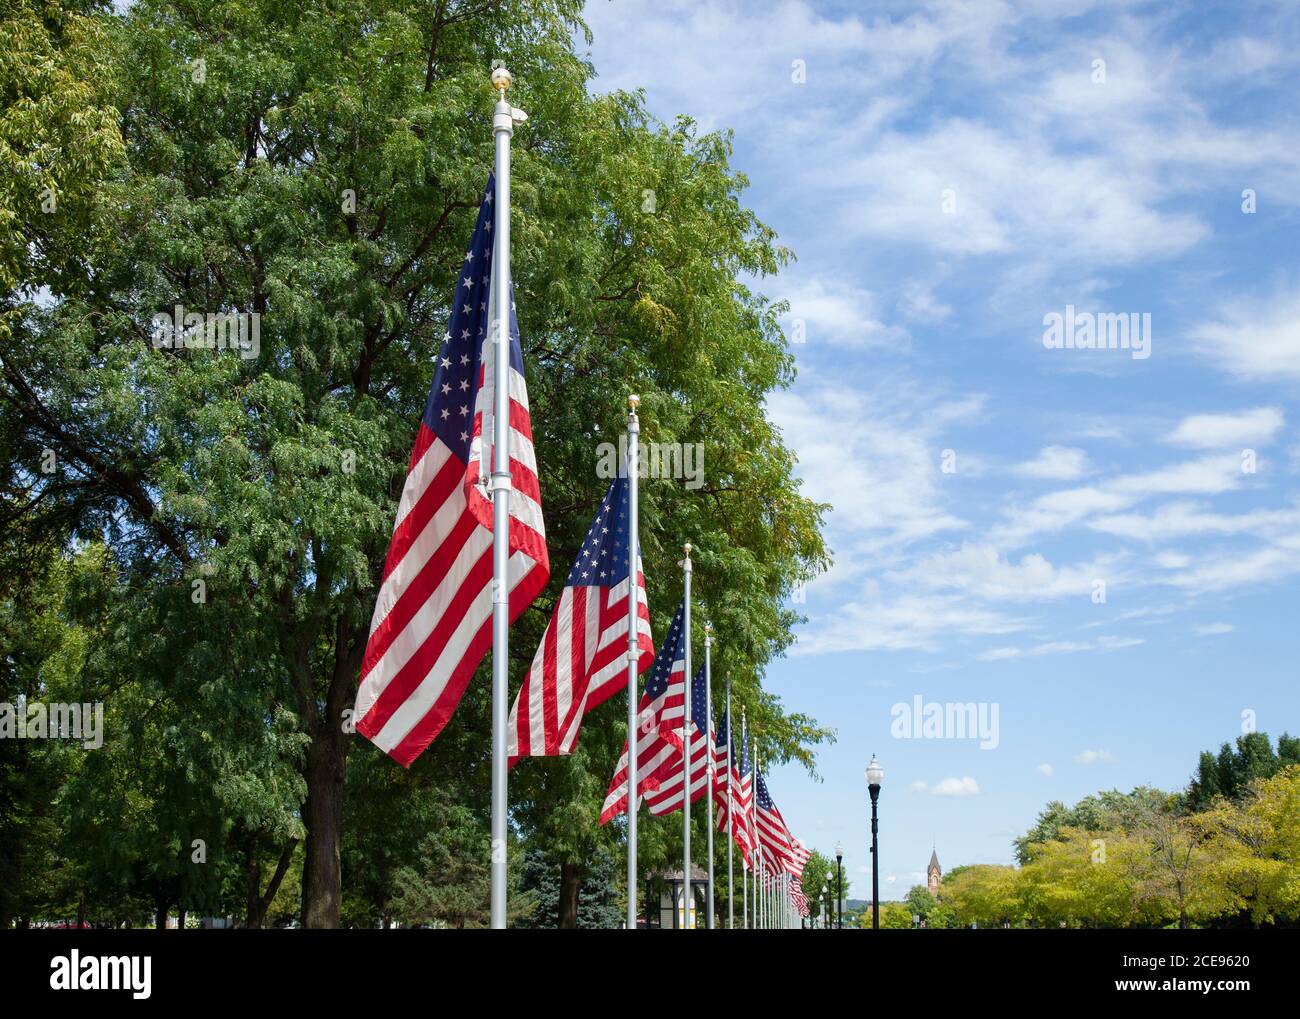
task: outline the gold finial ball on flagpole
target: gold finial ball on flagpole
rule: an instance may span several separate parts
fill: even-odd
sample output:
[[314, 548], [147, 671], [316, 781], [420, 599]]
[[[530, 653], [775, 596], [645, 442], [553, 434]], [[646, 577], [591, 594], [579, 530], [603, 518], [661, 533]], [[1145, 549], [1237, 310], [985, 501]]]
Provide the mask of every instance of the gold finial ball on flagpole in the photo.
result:
[[639, 395], [633, 394], [629, 394], [628, 399], [629, 408], [634, 412], [639, 408], [640, 399]]
[[691, 555], [692, 546], [689, 542], [684, 545], [684, 549], [687, 556]]
[[512, 83], [512, 74], [503, 66], [498, 66], [493, 69], [491, 76], [491, 82], [494, 88], [503, 93], [511, 87]]

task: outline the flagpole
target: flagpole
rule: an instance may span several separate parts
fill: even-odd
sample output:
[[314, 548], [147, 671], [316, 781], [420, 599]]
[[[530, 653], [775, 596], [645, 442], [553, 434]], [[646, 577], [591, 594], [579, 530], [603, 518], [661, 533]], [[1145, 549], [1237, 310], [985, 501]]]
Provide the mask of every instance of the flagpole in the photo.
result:
[[728, 832], [728, 929], [734, 929], [734, 869], [733, 858], [734, 836], [734, 816], [732, 756], [732, 747], [734, 740], [734, 727], [731, 712], [731, 685], [729, 675], [726, 681], [726, 713], [728, 742], [726, 749], [726, 773]]
[[758, 890], [761, 868], [761, 847], [756, 824], [757, 776], [757, 758], [753, 751], [753, 737], [751, 732], [748, 737], [750, 745], [750, 757], [752, 769], [751, 778], [751, 794], [747, 817], [752, 847], [751, 851], [753, 860], [753, 921], [754, 929], [761, 929], [758, 908]]
[[711, 930], [714, 926], [714, 829], [713, 806], [714, 760], [712, 740], [711, 661], [711, 648], [713, 640], [711, 622], [706, 621], [704, 626], [705, 634], [705, 663], [706, 717], [705, 721], [707, 828], [707, 874], [706, 927]]
[[[754, 848], [752, 844], [748, 862], [742, 860], [742, 921], [744, 929], [749, 929], [750, 919], [749, 904], [750, 898], [748, 876], [752, 867], [752, 863], [755, 858]], [[742, 736], [741, 743], [744, 756], [748, 756], [746, 709], [742, 705]], [[748, 821], [746, 817], [743, 822], [747, 825]], [[733, 839], [734, 837], [734, 821], [733, 823]]]
[[507, 758], [509, 591], [509, 494], [511, 489], [510, 458], [510, 323], [511, 317], [510, 256], [510, 144], [516, 118], [523, 120], [522, 111], [515, 111], [505, 98], [513, 79], [505, 67], [496, 67], [490, 78], [499, 95], [492, 118], [495, 147], [494, 255], [491, 273], [495, 292], [494, 378], [493, 441], [491, 488], [493, 507], [493, 633], [491, 810], [490, 923], [493, 930], [507, 927], [507, 849], [508, 821]]
[[639, 419], [637, 414], [639, 395], [629, 395], [627, 472], [629, 497], [629, 602], [627, 696], [628, 795], [627, 806], [628, 825], [627, 870], [627, 929], [637, 929], [637, 893], [638, 879], [637, 856], [637, 768], [637, 745], [639, 737], [637, 722], [639, 640], [638, 636], [639, 566]]
[[690, 733], [692, 724], [693, 679], [691, 653], [691, 582], [692, 578], [691, 543], [684, 544], [684, 559], [681, 564], [684, 572], [684, 626], [685, 688], [683, 723], [683, 750], [684, 758], [683, 781], [683, 808], [684, 826], [683, 849], [684, 858], [683, 881], [683, 930], [690, 927], [690, 908], [693, 904], [693, 892], [691, 877], [691, 743]]

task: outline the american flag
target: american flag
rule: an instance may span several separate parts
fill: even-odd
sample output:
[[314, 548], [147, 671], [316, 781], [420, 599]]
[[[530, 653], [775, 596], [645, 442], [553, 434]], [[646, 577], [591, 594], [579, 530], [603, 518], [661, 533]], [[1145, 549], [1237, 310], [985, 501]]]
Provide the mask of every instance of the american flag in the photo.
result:
[[807, 898], [803, 891], [800, 877], [796, 875], [791, 877], [790, 888], [791, 899], [798, 913], [802, 917], [809, 917], [810, 911]]
[[[572, 753], [585, 714], [626, 686], [629, 600], [628, 567], [629, 539], [629, 482], [618, 477], [611, 483], [572, 567], [527, 676], [512, 709], [509, 730], [509, 751], [512, 762], [523, 756], [552, 756]], [[637, 571], [638, 674], [650, 666], [654, 656], [643, 572]]]
[[805, 866], [811, 855], [811, 851], [806, 848], [798, 838], [791, 836], [792, 854], [787, 868], [796, 878], [801, 877]]
[[730, 824], [730, 813], [734, 807], [735, 815], [733, 838], [741, 853], [744, 860], [748, 865], [753, 844], [748, 822], [751, 803], [751, 771], [747, 746], [742, 741], [738, 752], [733, 739], [731, 770], [727, 772], [725, 747], [731, 738], [728, 713], [724, 712], [717, 731], [716, 746], [723, 749], [718, 756], [720, 761], [714, 788], [715, 801], [718, 806], [717, 825], [718, 831], [727, 831]]
[[[699, 801], [708, 790], [708, 770], [709, 758], [715, 751], [712, 737], [711, 726], [705, 726], [702, 721], [707, 717], [707, 700], [705, 668], [701, 667], [692, 681], [691, 722], [689, 739], [690, 745], [690, 794], [692, 803]], [[646, 804], [650, 814], [663, 815], [682, 808], [683, 772], [681, 750], [683, 745], [682, 728], [685, 721], [684, 714], [678, 721], [678, 728], [667, 736], [680, 752], [665, 762], [657, 774], [658, 788], [646, 797]]]
[[[638, 802], [632, 809], [639, 809], [640, 800], [654, 796], [666, 775], [671, 776], [673, 760], [681, 768], [681, 730], [685, 700], [685, 639], [683, 602], [679, 607], [647, 678], [645, 690], [638, 706], [637, 741], [637, 783]], [[628, 755], [626, 743], [610, 784], [600, 817], [601, 825], [628, 809]]]
[[775, 869], [779, 867], [788, 869], [788, 863], [793, 857], [792, 838], [781, 814], [770, 795], [763, 777], [760, 772], [755, 778], [756, 827], [763, 857]]
[[[434, 740], [450, 718], [472, 676], [492, 642], [493, 507], [485, 482], [492, 465], [494, 371], [493, 318], [497, 281], [491, 270], [493, 181], [490, 177], [460, 277], [449, 323], [437, 359], [433, 381], [412, 452], [365, 651], [355, 709], [356, 730], [406, 767]], [[513, 621], [547, 584], [549, 566], [518, 328], [512, 299], [510, 321], [511, 484], [508, 583], [509, 617]]]

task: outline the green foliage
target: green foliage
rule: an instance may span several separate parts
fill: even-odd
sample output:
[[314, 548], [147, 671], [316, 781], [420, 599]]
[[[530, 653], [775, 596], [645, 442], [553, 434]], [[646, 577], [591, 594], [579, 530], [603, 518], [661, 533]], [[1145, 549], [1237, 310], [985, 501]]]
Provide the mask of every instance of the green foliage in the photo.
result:
[[1300, 764], [1300, 738], [1293, 738], [1284, 733], [1279, 739], [1275, 750], [1267, 734], [1256, 732], [1238, 736], [1235, 747], [1223, 742], [1217, 756], [1207, 751], [1201, 753], [1197, 769], [1186, 792], [1187, 804], [1193, 809], [1203, 809], [1219, 795], [1238, 800], [1245, 795], [1254, 780], [1271, 777], [1287, 765]]
[[[1202, 811], [1186, 812], [1177, 797], [1157, 797], [1152, 790], [1137, 790], [1126, 798], [1105, 794], [1069, 811], [1054, 803], [1045, 813], [1053, 835], [1027, 841], [1028, 858], [1020, 868], [986, 866], [955, 868], [944, 879], [936, 906], [927, 917], [929, 926], [942, 926], [949, 915], [957, 926], [1115, 927], [1228, 926], [1241, 923], [1290, 925], [1300, 923], [1300, 765], [1252, 780], [1236, 801], [1220, 795]], [[1089, 828], [1056, 824], [1066, 814], [1093, 820]]]
[[[834, 902], [836, 893], [836, 861], [813, 850], [805, 866], [801, 880], [813, 917], [821, 918], [821, 901], [824, 887], [829, 887], [828, 902]], [[842, 868], [841, 876], [843, 892], [842, 897], [847, 904], [851, 884], [847, 868]], [[846, 922], [848, 914], [846, 905], [845, 910]]]
[[93, 15], [96, 4], [66, 0], [9, 0], [0, 18], [0, 235], [0, 340], [9, 341], [9, 328], [41, 286], [73, 278], [84, 286], [89, 270], [84, 242], [105, 240], [106, 212], [102, 205], [101, 188], [117, 167], [123, 147], [112, 102], [115, 70], [110, 35], [102, 18]]
[[[485, 928], [489, 922], [490, 861], [480, 850], [488, 835], [469, 809], [459, 805], [440, 803], [435, 812], [435, 827], [421, 841], [417, 863], [399, 869], [394, 875], [389, 903], [394, 917], [406, 925], [460, 928]], [[520, 888], [521, 856], [517, 848], [511, 856], [508, 878], [509, 895], [507, 921], [513, 923], [529, 916], [535, 909], [535, 899]]]
[[922, 921], [926, 921], [936, 906], [936, 899], [929, 891], [926, 885], [918, 884], [910, 888], [904, 901], [911, 913], [920, 917]]
[[1140, 786], [1127, 794], [1114, 789], [1086, 797], [1069, 809], [1059, 801], [1053, 801], [1041, 812], [1034, 826], [1025, 834], [1014, 841], [1018, 863], [1024, 864], [1030, 860], [1035, 847], [1059, 838], [1062, 832], [1068, 829], [1076, 829], [1086, 832], [1096, 832], [1115, 827], [1128, 829], [1150, 808], [1164, 806], [1168, 796], [1159, 790]]
[[[596, 857], [581, 867], [581, 881], [577, 896], [577, 908], [573, 926], [579, 929], [613, 929], [621, 927], [625, 921], [624, 875], [621, 869], [623, 858], [610, 850], [601, 850]], [[542, 850], [531, 849], [523, 856], [521, 890], [534, 901], [535, 907], [530, 915], [517, 923], [519, 927], [552, 929], [557, 927], [560, 913], [561, 873], [550, 856]]]

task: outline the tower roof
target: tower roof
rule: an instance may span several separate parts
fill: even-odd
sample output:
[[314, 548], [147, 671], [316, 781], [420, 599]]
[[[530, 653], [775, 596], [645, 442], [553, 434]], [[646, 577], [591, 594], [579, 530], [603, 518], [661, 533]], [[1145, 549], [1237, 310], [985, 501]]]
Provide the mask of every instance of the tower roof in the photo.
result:
[[936, 851], [932, 848], [932, 855], [927, 869], [941, 870]]

